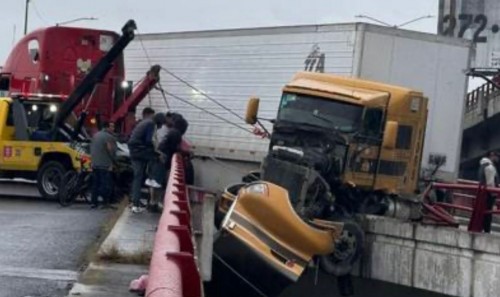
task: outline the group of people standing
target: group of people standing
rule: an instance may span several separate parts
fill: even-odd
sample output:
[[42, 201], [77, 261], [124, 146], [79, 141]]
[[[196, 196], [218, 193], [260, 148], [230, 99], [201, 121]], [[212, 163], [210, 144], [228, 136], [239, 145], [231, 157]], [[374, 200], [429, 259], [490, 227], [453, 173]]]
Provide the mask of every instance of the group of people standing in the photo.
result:
[[188, 123], [180, 114], [171, 112], [163, 113], [156, 113], [152, 108], [146, 107], [143, 111], [143, 118], [136, 126], [132, 132], [128, 144], [134, 175], [133, 179], [131, 196], [133, 213], [139, 213], [143, 211], [145, 206], [140, 201], [143, 182], [151, 188], [151, 195], [149, 201], [149, 210], [154, 212], [159, 211], [158, 200], [166, 185], [167, 175], [170, 169], [171, 164], [171, 160], [174, 154], [181, 149], [182, 139], [188, 127]]
[[[187, 143], [183, 141], [183, 137], [189, 125], [182, 115], [173, 112], [157, 113], [150, 107], [145, 107], [142, 113], [142, 120], [136, 125], [131, 134], [128, 143], [133, 173], [133, 180], [131, 190], [131, 204], [133, 213], [143, 212], [146, 206], [141, 201], [143, 183], [150, 188], [150, 196], [148, 209], [153, 212], [159, 212], [159, 199], [166, 186], [167, 176], [170, 169], [172, 156], [180, 150], [189, 150]], [[91, 142], [92, 176], [92, 193], [91, 208], [97, 208], [99, 195], [103, 200], [103, 207], [112, 209], [111, 202], [113, 183], [113, 170], [117, 152], [116, 138], [114, 134], [114, 123], [103, 122], [101, 130], [94, 135]]]

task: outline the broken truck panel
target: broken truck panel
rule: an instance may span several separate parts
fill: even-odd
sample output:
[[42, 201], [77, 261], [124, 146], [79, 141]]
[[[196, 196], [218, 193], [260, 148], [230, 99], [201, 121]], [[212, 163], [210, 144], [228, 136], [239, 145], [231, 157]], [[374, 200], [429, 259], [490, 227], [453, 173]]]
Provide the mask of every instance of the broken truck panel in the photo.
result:
[[[326, 255], [333, 252], [335, 240], [341, 236], [342, 224], [316, 224], [321, 230], [303, 221], [295, 212], [289, 201], [288, 193], [284, 188], [268, 183], [259, 182], [248, 185], [240, 191], [239, 195], [231, 207], [222, 224], [221, 231], [214, 244], [214, 273], [237, 276], [236, 281], [239, 285], [231, 284], [241, 290], [251, 290], [255, 293], [259, 292], [265, 296], [278, 296], [284, 289], [298, 280], [312, 259], [316, 255]], [[222, 276], [214, 276], [214, 282]]]

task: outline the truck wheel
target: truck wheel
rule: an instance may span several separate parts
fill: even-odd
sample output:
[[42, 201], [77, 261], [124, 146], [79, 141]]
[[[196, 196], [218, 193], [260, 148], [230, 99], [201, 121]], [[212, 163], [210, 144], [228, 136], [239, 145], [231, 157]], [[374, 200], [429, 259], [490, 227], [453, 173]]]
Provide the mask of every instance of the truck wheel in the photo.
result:
[[335, 243], [335, 250], [332, 254], [320, 257], [320, 265], [323, 270], [328, 273], [337, 276], [342, 276], [350, 274], [354, 263], [361, 257], [364, 243], [364, 233], [361, 227], [356, 222], [348, 220], [344, 220], [344, 227], [340, 238]]
[[44, 198], [49, 199], [59, 199], [59, 187], [64, 175], [67, 170], [60, 162], [56, 161], [48, 161], [42, 165], [38, 172], [37, 177], [37, 186], [40, 193]]

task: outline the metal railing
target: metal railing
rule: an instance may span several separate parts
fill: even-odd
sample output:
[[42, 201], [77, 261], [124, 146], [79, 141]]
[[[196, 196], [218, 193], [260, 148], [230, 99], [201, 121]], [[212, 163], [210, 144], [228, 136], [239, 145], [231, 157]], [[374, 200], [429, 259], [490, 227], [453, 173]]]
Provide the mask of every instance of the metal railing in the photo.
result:
[[[481, 232], [483, 228], [483, 224], [484, 220], [487, 215], [500, 215], [500, 210], [488, 210], [487, 207], [487, 195], [500, 195], [500, 188], [492, 187], [485, 187], [474, 181], [459, 180], [457, 184], [445, 183], [432, 183], [426, 190], [423, 195], [423, 201], [424, 223], [430, 223], [434, 224], [458, 227], [460, 222], [456, 218], [464, 216], [469, 220], [467, 230], [473, 232]], [[445, 190], [451, 194], [448, 201], [434, 201], [431, 198], [431, 192], [434, 190]], [[500, 207], [500, 201], [495, 201], [496, 208]]]
[[486, 83], [472, 91], [467, 94], [465, 107], [466, 113], [472, 112], [473, 111], [477, 109], [481, 102], [482, 98], [490, 97], [499, 96], [500, 94], [499, 90], [491, 83]]
[[196, 259], [196, 248], [193, 239], [194, 237], [191, 224], [191, 210], [189, 202], [188, 191], [185, 181], [185, 170], [184, 161], [180, 154], [176, 154], [173, 158], [167, 187], [164, 199], [164, 209], [158, 224], [158, 229], [155, 236], [152, 258], [149, 269], [148, 283], [145, 296], [150, 297], [203, 297], [202, 283]]

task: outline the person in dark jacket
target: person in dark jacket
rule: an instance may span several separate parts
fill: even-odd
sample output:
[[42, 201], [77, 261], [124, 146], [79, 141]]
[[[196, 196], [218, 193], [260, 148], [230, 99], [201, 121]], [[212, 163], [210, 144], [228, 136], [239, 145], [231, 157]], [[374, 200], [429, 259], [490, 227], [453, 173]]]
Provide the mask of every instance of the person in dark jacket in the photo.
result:
[[163, 161], [166, 169], [169, 171], [171, 166], [171, 161], [173, 156], [179, 149], [182, 139], [182, 135], [178, 129], [174, 126], [169, 130], [167, 134], [164, 138], [160, 143], [158, 149], [162, 154]]
[[183, 116], [177, 113], [167, 113], [167, 117], [170, 116], [171, 121], [171, 125], [176, 127], [176, 129], [181, 133], [182, 137], [186, 132], [188, 128], [188, 123]]
[[185, 172], [186, 184], [190, 185], [194, 185], [194, 168], [192, 162], [191, 163], [192, 154], [190, 150], [190, 146], [183, 137], [187, 130], [189, 125], [187, 121], [183, 116], [177, 113], [167, 113], [167, 117], [169, 117], [172, 126], [176, 125], [175, 126], [177, 130], [182, 136], [180, 147], [177, 152], [181, 153], [184, 161], [185, 168]]
[[140, 201], [142, 184], [145, 178], [145, 173], [148, 162], [155, 156], [154, 149], [153, 137], [155, 130], [155, 124], [153, 120], [155, 112], [152, 108], [147, 107], [142, 111], [143, 119], [136, 125], [131, 134], [128, 144], [132, 166], [134, 174], [131, 193], [132, 203], [132, 213], [141, 213], [144, 209]]

